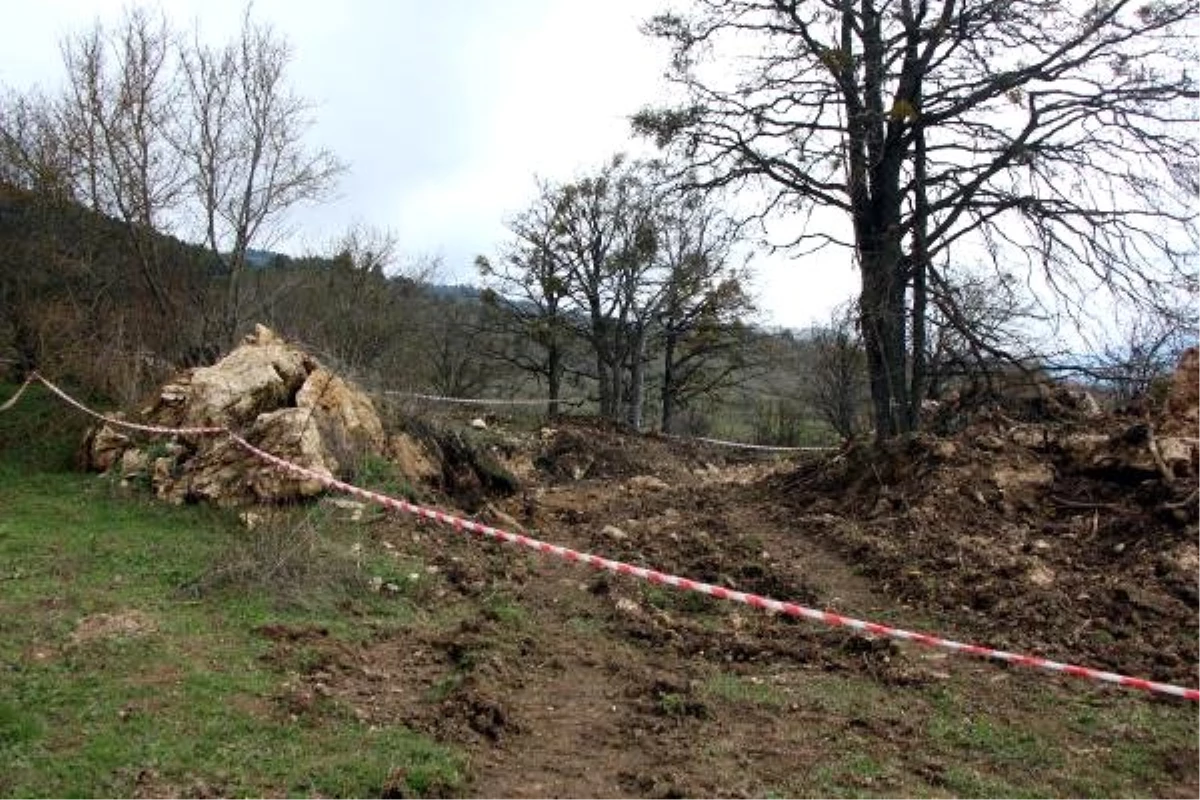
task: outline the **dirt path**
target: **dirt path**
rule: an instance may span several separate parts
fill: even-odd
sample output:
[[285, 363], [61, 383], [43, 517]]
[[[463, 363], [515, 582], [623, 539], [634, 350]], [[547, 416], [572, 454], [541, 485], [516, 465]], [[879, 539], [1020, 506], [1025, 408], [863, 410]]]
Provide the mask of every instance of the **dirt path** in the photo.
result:
[[[1026, 731], [1042, 729], [1047, 708], [1067, 709], [1083, 697], [1079, 718], [1088, 720], [1087, 689], [1062, 688], [1044, 677], [867, 638], [697, 595], [658, 587], [399, 519], [378, 530], [379, 543], [404, 563], [422, 565], [425, 572], [408, 590], [419, 620], [400, 633], [388, 632], [354, 648], [310, 637], [303, 645], [324, 654], [299, 682], [297, 692], [331, 696], [371, 725], [405, 724], [468, 753], [468, 793], [485, 796], [748, 796], [868, 793], [900, 796], [1027, 793], [1102, 794], [1120, 790], [1121, 783], [1087, 784], [1097, 750], [1084, 728], [1053, 732], [1069, 755], [1040, 767], [1047, 747]], [[576, 480], [567, 473], [493, 505], [494, 523], [523, 525], [538, 538], [643, 566], [781, 599], [954, 636], [956, 617], [945, 610], [906, 602], [830, 546], [832, 528], [848, 524], [846, 516], [796, 509], [783, 503], [769, 463], [711, 462], [708, 455], [639, 439], [630, 450], [601, 439], [580, 463], [608, 472]], [[1193, 754], [1174, 750], [1155, 756], [1167, 793], [1191, 792], [1196, 783]], [[1030, 769], [1039, 776], [1032, 784], [1011, 783]], [[1141, 698], [1117, 697], [1135, 710]], [[1127, 727], [1112, 732], [1113, 741], [1130, 735]]]
[[[862, 671], [911, 680], [921, 667], [889, 646], [697, 595], [683, 594], [476, 542], [451, 541], [436, 566], [462, 591], [484, 607], [483, 614], [460, 619], [452, 633], [432, 632], [428, 646], [441, 658], [413, 660], [389, 642], [361, 654], [362, 664], [393, 664], [406, 685], [400, 697], [421, 696], [423, 686], [440, 686], [445, 694], [420, 712], [394, 709], [408, 723], [469, 747], [473, 784], [484, 794], [499, 796], [643, 796], [760, 795], [792, 786], [795, 757], [822, 749], [812, 741], [812, 730], [867, 724], [859, 706], [870, 696], [847, 696], [840, 675]], [[866, 581], [800, 527], [780, 524], [781, 510], [745, 483], [764, 472], [739, 467], [676, 479], [668, 488], [646, 488], [637, 482], [578, 481], [542, 492], [533, 515], [538, 535], [550, 541], [777, 598], [866, 615], [890, 605]], [[507, 510], [516, 517], [522, 503], [513, 499]]]

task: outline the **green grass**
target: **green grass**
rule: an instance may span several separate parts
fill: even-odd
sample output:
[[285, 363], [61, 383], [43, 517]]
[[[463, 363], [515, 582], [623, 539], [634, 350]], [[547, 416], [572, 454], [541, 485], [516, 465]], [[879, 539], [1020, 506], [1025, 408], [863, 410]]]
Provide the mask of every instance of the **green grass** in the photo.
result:
[[[368, 726], [332, 697], [303, 716], [290, 715], [282, 702], [287, 668], [303, 668], [303, 649], [284, 665], [264, 658], [272, 643], [255, 630], [271, 622], [320, 627], [351, 641], [403, 624], [412, 614], [404, 599], [369, 591], [370, 563], [360, 566], [351, 553], [357, 530], [298, 513], [262, 530], [245, 531], [233, 513], [205, 507], [174, 507], [152, 502], [108, 479], [66, 471], [79, 436], [69, 413], [28, 395], [14, 410], [0, 415], [0, 796], [268, 795], [378, 796], [390, 782], [401, 781], [404, 795], [452, 793], [465, 782], [464, 757], [399, 725]], [[102, 614], [140, 622], [125, 633], [82, 636]]]
[[[30, 385], [14, 406], [5, 412], [0, 412], [0, 469], [28, 471], [64, 471], [73, 468], [75, 455], [84, 433], [91, 423], [91, 419], [69, 408], [37, 383]], [[19, 385], [0, 382], [0, 405], [17, 393]]]
[[702, 692], [705, 697], [718, 699], [735, 704], [747, 704], [779, 709], [786, 705], [786, 698], [780, 690], [764, 682], [721, 671], [707, 679], [702, 686]]
[[[351, 481], [362, 487], [395, 497], [400, 497], [414, 503], [422, 502], [421, 493], [402, 474], [397, 466], [383, 457], [370, 453], [361, 455], [352, 469]], [[378, 508], [371, 508], [369, 513], [378, 514]]]

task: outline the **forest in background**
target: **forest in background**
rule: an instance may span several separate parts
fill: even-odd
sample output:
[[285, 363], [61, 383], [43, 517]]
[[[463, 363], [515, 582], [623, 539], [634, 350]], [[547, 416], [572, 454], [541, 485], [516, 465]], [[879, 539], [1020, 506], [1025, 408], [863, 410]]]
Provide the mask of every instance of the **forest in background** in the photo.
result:
[[[1037, 198], [1065, 153], [1079, 153], [1053, 139], [1093, 107], [1037, 87], [1074, 79], [1080, 47], [1096, 58], [1143, 39], [1169, 54], [1174, 30], [1193, 10], [1173, 3], [1128, 18], [1122, 3], [1077, 23], [1059, 45], [1031, 34], [1025, 45], [1048, 54], [1038, 70], [1019, 65], [983, 73], [978, 96], [951, 109], [933, 110], [956, 95], [934, 79], [936, 46], [955, 47], [954, 13], [980, 37], [1002, 22], [1025, 31], [1034, 19], [1022, 3], [994, 19], [946, 3], [939, 28], [926, 4], [904, 4], [894, 18], [849, 6], [839, 11], [861, 41], [841, 44], [857, 61], [824, 55], [814, 30], [835, 20], [782, 5], [770, 12], [746, 3], [698, 4], [694, 17], [656, 16], [646, 29], [678, 49], [673, 78], [695, 102], [687, 108], [642, 110], [634, 126], [664, 146], [661, 161], [612, 157], [582, 176], [541, 182], [528, 207], [508, 219], [509, 237], [476, 261], [477, 287], [440, 287], [441, 264], [401, 257], [401, 244], [389, 230], [360, 224], [310, 255], [281, 255], [268, 249], [295, 207], [327, 198], [344, 167], [335, 154], [307, 145], [313, 109], [287, 82], [290, 46], [278, 32], [247, 14], [236, 38], [216, 46], [172, 29], [163, 15], [133, 7], [118, 26], [75, 33], [61, 44], [67, 81], [59, 94], [7, 89], [0, 101], [0, 356], [14, 379], [36, 368], [125, 405], [137, 402], [174, 370], [211, 362], [258, 322], [277, 328], [368, 386], [458, 397], [545, 397], [546, 413], [591, 412], [633, 429], [730, 436], [760, 443], [803, 444], [913, 429], [928, 403], [980, 401], [1062, 376], [1087, 385], [1108, 402], [1125, 403], [1146, 392], [1195, 338], [1194, 255], [1140, 220], [1157, 216], [1193, 228], [1164, 198], [1194, 195], [1194, 144], [1163, 109], [1188, 94], [1187, 80], [1114, 65], [1127, 84], [1101, 98], [1113, 112], [1133, 103], [1158, 134], [1152, 154], [1133, 128], [1122, 128], [1103, 149], [1140, 155], [1127, 176], [1141, 187], [1134, 197], [1159, 205], [1121, 212]], [[837, 188], [849, 195], [864, 293], [806, 331], [768, 330], [759, 325], [747, 286], [753, 263], [748, 219], [729, 214], [731, 194], [750, 178], [781, 187], [779, 203], [841, 205]], [[851, 107], [865, 96], [861, 121], [841, 129], [852, 155], [860, 145], [885, 173], [846, 161], [815, 184], [798, 170], [835, 152], [810, 144], [773, 152], [796, 129], [826, 135], [823, 100], [814, 100], [815, 121], [787, 123], [770, 115], [779, 89], [769, 70], [736, 90], [716, 85], [698, 72], [689, 51], [699, 31], [715, 40], [740, 18], [766, 42], [799, 36], [826, 73], [796, 87], [824, 98], [832, 86]], [[1034, 246], [1052, 286], [1076, 283], [1081, 270], [1100, 269], [1131, 312], [1091, 354], [1066, 353], [1046, 332], [1063, 323], [998, 254], [983, 269], [957, 260], [936, 242], [992, 230], [1003, 211], [1024, 214], [1044, 237]], [[993, 100], [1030, 108], [1028, 125], [1017, 141], [997, 122], [980, 166], [938, 176], [928, 146], [949, 148], [961, 115], [985, 111]], [[901, 69], [890, 75], [881, 30], [889, 24], [912, 39]], [[887, 209], [902, 216], [882, 262], [880, 232], [865, 223]], [[921, 78], [930, 79], [929, 114], [916, 114]], [[1150, 160], [1184, 159], [1162, 182]], [[907, 105], [877, 106], [890, 87]], [[999, 185], [1023, 169], [1039, 179]], [[1080, 218], [1094, 226], [1089, 239], [1075, 236]], [[762, 104], [756, 111], [733, 102], [738, 93]], [[1145, 244], [1158, 245], [1160, 262], [1141, 256]], [[961, 188], [941, 198], [930, 193], [950, 183]], [[1041, 130], [1050, 109], [1060, 121]], [[759, 23], [773, 12], [783, 26]]]

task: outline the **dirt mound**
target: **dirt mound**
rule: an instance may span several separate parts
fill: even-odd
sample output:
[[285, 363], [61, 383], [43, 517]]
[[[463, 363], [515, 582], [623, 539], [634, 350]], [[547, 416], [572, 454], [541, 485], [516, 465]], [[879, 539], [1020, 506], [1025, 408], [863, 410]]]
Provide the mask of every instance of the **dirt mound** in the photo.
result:
[[651, 467], [644, 453], [639, 451], [635, 440], [602, 423], [582, 424], [575, 422], [568, 427], [542, 429], [543, 443], [534, 461], [536, 467], [553, 478], [560, 480], [605, 479], [629, 477], [647, 472]]
[[713, 475], [732, 465], [756, 465], [772, 459], [758, 452], [725, 448], [698, 441], [652, 435], [635, 435], [603, 420], [577, 418], [562, 421], [555, 427], [541, 430], [541, 443], [532, 462], [543, 478], [553, 483], [586, 480], [619, 480], [651, 475], [669, 484], [708, 473]]
[[[1197, 445], [1195, 424], [1181, 418], [1174, 403], [1148, 419], [1108, 416], [1062, 421], [1017, 423], [1000, 413], [984, 414], [954, 436], [917, 435], [882, 447], [859, 447], [832, 461], [806, 466], [773, 481], [773, 487], [810, 520], [823, 539], [861, 564], [863, 572], [906, 600], [962, 615], [971, 634], [991, 644], [1143, 674], [1159, 680], [1195, 684], [1197, 671]], [[1176, 432], [1170, 436], [1156, 436], [1155, 429]]]

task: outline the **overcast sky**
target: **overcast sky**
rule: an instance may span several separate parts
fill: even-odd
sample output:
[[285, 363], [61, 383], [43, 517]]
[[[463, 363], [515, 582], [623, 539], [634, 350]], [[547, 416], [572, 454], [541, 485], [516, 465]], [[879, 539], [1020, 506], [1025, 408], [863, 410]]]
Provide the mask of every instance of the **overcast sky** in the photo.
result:
[[[296, 235], [276, 248], [295, 253], [329, 241], [354, 221], [394, 230], [408, 256], [439, 255], [446, 263], [441, 280], [471, 282], [476, 254], [493, 254], [506, 235], [504, 220], [533, 201], [535, 176], [565, 181], [597, 166], [615, 152], [649, 152], [648, 144], [631, 139], [628, 116], [642, 106], [665, 98], [666, 51], [638, 32], [639, 22], [663, 4], [646, 0], [256, 0], [253, 15], [274, 25], [294, 45], [291, 85], [316, 106], [311, 143], [329, 148], [350, 166], [333, 201], [295, 214]], [[7, 24], [0, 28], [0, 83], [19, 90], [37, 84], [49, 92], [61, 85], [62, 71], [58, 43], [67, 34], [121, 16], [122, 0], [2, 0]], [[764, 323], [800, 327], [827, 318], [830, 307], [850, 297], [858, 280], [844, 251], [798, 262], [779, 256], [756, 259], [756, 287]], [[189, 28], [195, 19], [213, 41], [227, 38], [237, 31], [244, 5], [240, 0], [167, 0], [162, 4], [178, 28]]]

